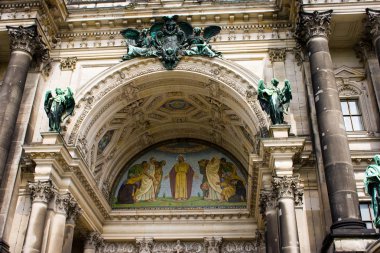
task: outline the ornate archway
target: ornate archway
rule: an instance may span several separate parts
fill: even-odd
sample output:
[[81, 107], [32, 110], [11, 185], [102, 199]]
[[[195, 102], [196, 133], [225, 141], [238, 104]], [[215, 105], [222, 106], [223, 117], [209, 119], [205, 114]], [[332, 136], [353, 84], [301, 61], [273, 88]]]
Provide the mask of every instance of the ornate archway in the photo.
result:
[[105, 71], [91, 80], [76, 93], [77, 107], [74, 116], [66, 122], [66, 130], [63, 134], [67, 144], [77, 146], [99, 186], [107, 191], [127, 162], [134, 156], [149, 146], [162, 141], [179, 138], [191, 138], [206, 141], [222, 147], [236, 157], [243, 166], [247, 169], [249, 154], [255, 150], [256, 137], [262, 135], [268, 127], [266, 116], [262, 111], [255, 95], [258, 79], [245, 69], [231, 62], [225, 60], [196, 57], [185, 57], [174, 71], [166, 71], [157, 59], [137, 59], [121, 63]]

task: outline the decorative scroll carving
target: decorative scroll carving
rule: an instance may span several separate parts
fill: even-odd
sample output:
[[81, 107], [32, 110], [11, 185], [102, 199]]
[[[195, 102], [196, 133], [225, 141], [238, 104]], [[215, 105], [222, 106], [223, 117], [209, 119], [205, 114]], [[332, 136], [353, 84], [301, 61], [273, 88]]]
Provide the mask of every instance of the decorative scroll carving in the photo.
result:
[[210, 238], [205, 238], [205, 245], [206, 253], [219, 253], [222, 243], [222, 237], [212, 237]]
[[49, 179], [48, 181], [29, 182], [28, 187], [28, 188], [31, 193], [31, 197], [33, 202], [43, 202], [48, 203], [53, 197], [55, 193], [55, 189], [52, 185], [52, 183]]
[[[206, 238], [204, 243], [195, 241], [162, 241], [156, 242], [151, 238], [142, 238], [136, 240], [136, 244], [127, 242], [106, 242], [102, 247], [98, 249], [97, 253], [139, 253], [143, 252], [158, 253], [207, 253], [211, 252], [230, 253], [254, 253], [258, 252], [258, 248], [263, 242], [263, 235], [258, 231], [256, 231], [256, 239], [252, 241], [227, 241], [222, 243], [222, 237], [212, 238]], [[208, 246], [211, 242], [212, 246]]]
[[273, 177], [272, 180], [272, 185], [274, 193], [275, 194], [277, 198], [295, 198], [295, 193], [299, 187], [299, 177], [297, 176], [287, 177], [289, 176], [286, 176], [282, 177]]
[[31, 26], [23, 27], [24, 26], [14, 27], [10, 26], [6, 26], [8, 30], [8, 34], [10, 39], [10, 47], [11, 51], [17, 50], [21, 50], [35, 56], [45, 62], [49, 57], [49, 53], [47, 47], [38, 34], [36, 25]]
[[138, 252], [141, 253], [152, 253], [153, 245], [153, 239], [151, 238], [143, 238], [139, 239], [136, 239], [136, 243], [138, 247]]
[[276, 49], [269, 49], [269, 57], [272, 63], [273, 62], [284, 62], [286, 58], [286, 49], [284, 48], [278, 48]]
[[260, 213], [263, 217], [264, 219], [265, 217], [267, 208], [274, 208], [276, 205], [276, 197], [273, 191], [272, 190], [270, 191], [262, 190], [264, 191], [261, 191], [259, 199], [260, 203], [259, 202]]
[[61, 59], [60, 60], [60, 69], [63, 70], [74, 70], [76, 68], [77, 58], [78, 57], [67, 57], [69, 58]]
[[95, 232], [91, 232], [87, 237], [85, 244], [85, 248], [95, 248], [95, 249], [99, 248], [104, 247], [104, 241], [100, 234], [101, 233]]
[[299, 42], [303, 44], [309, 41], [313, 37], [320, 36], [324, 37], [328, 37], [331, 32], [330, 23], [333, 10], [327, 10], [329, 11], [321, 12], [315, 11], [312, 13], [300, 12], [299, 20], [296, 31], [296, 36]]

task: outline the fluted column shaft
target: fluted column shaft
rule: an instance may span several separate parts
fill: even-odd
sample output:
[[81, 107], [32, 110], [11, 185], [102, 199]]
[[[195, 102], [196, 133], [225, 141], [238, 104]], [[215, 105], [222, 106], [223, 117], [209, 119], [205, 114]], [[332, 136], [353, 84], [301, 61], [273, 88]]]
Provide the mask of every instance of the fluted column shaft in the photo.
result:
[[281, 253], [299, 253], [300, 251], [298, 234], [296, 216], [295, 211], [294, 196], [295, 190], [298, 185], [298, 177], [289, 177], [285, 176], [283, 177], [273, 177], [272, 183], [274, 191], [277, 197], [278, 205], [278, 212], [280, 227]]
[[31, 192], [32, 200], [33, 198], [32, 208], [29, 220], [23, 251], [23, 253], [40, 253], [43, 239], [43, 234], [45, 225], [45, 221], [48, 203], [53, 196], [54, 192], [50, 181], [37, 181], [29, 184], [29, 188]]
[[27, 76], [30, 64], [34, 55], [40, 55], [42, 50], [45, 58], [46, 57], [47, 51], [39, 36], [38, 35], [36, 26], [22, 27], [7, 27], [10, 39], [11, 51], [11, 55], [9, 64], [5, 73], [2, 85], [0, 87], [0, 179], [2, 179], [4, 172], [8, 155], [9, 152], [19, 110]]
[[354, 177], [354, 173], [341, 109], [339, 96], [336, 85], [332, 62], [328, 45], [328, 37], [330, 30], [330, 22], [332, 11], [328, 11], [321, 13], [317, 12], [311, 13], [301, 13], [300, 23], [298, 25], [298, 36], [300, 41], [306, 44], [309, 55], [311, 76], [314, 95], [318, 126], [320, 135], [323, 160], [331, 210], [333, 223], [332, 228], [344, 227], [346, 226], [362, 228], [364, 225], [360, 220], [358, 197]]

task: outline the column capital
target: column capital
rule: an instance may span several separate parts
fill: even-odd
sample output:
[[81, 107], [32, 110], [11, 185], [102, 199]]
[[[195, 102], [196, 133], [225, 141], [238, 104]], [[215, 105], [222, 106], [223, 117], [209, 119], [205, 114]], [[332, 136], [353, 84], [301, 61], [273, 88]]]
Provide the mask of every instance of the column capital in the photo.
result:
[[266, 213], [267, 209], [272, 208], [274, 208], [276, 205], [276, 196], [272, 190], [262, 190], [260, 193], [259, 199], [259, 203], [260, 213], [264, 219], [266, 217]]
[[271, 62], [284, 62], [286, 58], [286, 49], [284, 48], [272, 48], [274, 49], [269, 49], [268, 53], [270, 58]]
[[220, 252], [220, 248], [222, 244], [222, 237], [206, 237], [204, 240], [206, 251], [208, 253], [218, 253]]
[[24, 51], [28, 53], [32, 56], [37, 54], [37, 58], [42, 58], [43, 61], [49, 59], [49, 53], [45, 43], [43, 42], [41, 38], [38, 34], [36, 25], [32, 25], [27, 27], [21, 26], [16, 27], [10, 26], [6, 26], [10, 40], [10, 47], [11, 51], [19, 50]]
[[31, 197], [33, 202], [43, 202], [47, 203], [53, 198], [55, 193], [55, 189], [50, 180], [45, 181], [41, 181], [39, 180], [35, 182], [29, 182], [28, 187], [28, 188], [31, 193]]
[[93, 231], [88, 235], [86, 240], [85, 243], [85, 248], [91, 248], [96, 249], [103, 246], [104, 244], [104, 240], [99, 232]]
[[75, 224], [75, 223], [77, 219], [81, 213], [81, 209], [78, 204], [75, 200], [74, 198], [71, 198], [67, 213], [67, 217], [68, 221], [69, 221]]
[[73, 205], [75, 204], [75, 200], [71, 195], [70, 193], [64, 193], [60, 194], [57, 194], [55, 201], [55, 212], [63, 214], [68, 215], [69, 208]]
[[314, 11], [313, 13], [299, 12], [299, 19], [296, 30], [296, 36], [298, 41], [302, 44], [306, 44], [311, 38], [316, 37], [323, 37], [328, 38], [331, 32], [330, 24], [333, 10], [330, 10], [322, 12]]
[[368, 18], [367, 23], [366, 25], [373, 39], [376, 39], [380, 34], [380, 12], [379, 10], [375, 10], [368, 8], [366, 8], [366, 13]]
[[291, 198], [295, 199], [295, 193], [299, 187], [299, 176], [288, 176], [278, 177], [274, 176], [272, 179], [272, 185], [275, 196], [279, 199], [280, 198]]

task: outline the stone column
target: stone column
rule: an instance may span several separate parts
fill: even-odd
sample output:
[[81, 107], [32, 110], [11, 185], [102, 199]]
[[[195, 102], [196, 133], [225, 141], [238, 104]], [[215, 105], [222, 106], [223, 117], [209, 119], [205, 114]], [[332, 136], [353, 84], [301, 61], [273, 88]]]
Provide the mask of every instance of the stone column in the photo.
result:
[[330, 23], [332, 10], [320, 13], [316, 11], [312, 13], [301, 12], [297, 30], [298, 41], [306, 46], [309, 54], [310, 66], [317, 118], [323, 159], [333, 223], [332, 228], [364, 228], [365, 224], [360, 220], [359, 205], [348, 143], [334, 74], [333, 67], [328, 45], [328, 36], [330, 32]]
[[49, 239], [46, 248], [46, 252], [58, 252], [56, 253], [62, 252], [64, 240], [65, 232], [66, 220], [68, 212], [69, 207], [75, 203], [70, 193], [65, 193], [63, 194], [58, 194], [55, 199], [55, 213], [52, 219], [49, 232]]
[[77, 203], [73, 201], [72, 201], [70, 207], [69, 205], [67, 220], [66, 219], [65, 231], [64, 242], [62, 250], [62, 253], [71, 253], [72, 251], [72, 246], [74, 234], [75, 224], [76, 226], [76, 221], [80, 213], [80, 209]]
[[299, 183], [298, 177], [291, 176], [287, 176], [279, 177], [274, 176], [272, 180], [272, 185], [275, 196], [276, 194], [278, 205], [278, 211], [280, 227], [281, 252], [286, 253], [296, 253], [300, 252], [297, 226], [295, 210], [294, 195]]
[[[368, 18], [367, 27], [367, 31], [371, 34], [373, 47], [374, 47], [378, 61], [379, 65], [380, 63], [380, 11], [378, 10], [374, 10], [367, 8], [366, 11]], [[378, 82], [374, 82], [374, 88], [375, 94], [377, 101], [378, 106], [380, 107], [380, 86]]]
[[10, 41], [11, 53], [9, 64], [4, 76], [3, 82], [0, 86], [0, 179], [2, 180], [8, 155], [11, 145], [13, 133], [18, 115], [26, 79], [29, 67], [32, 60], [33, 56], [40, 56], [47, 57], [47, 49], [38, 35], [37, 31], [37, 27], [34, 25], [27, 27], [13, 27], [7, 26]]
[[32, 203], [32, 208], [29, 220], [23, 251], [23, 253], [38, 253], [41, 251], [41, 247], [43, 239], [43, 234], [45, 223], [47, 208], [48, 203], [54, 195], [54, 190], [51, 181], [36, 181], [38, 182], [29, 183], [29, 190], [31, 191]]
[[260, 212], [265, 222], [265, 237], [266, 247], [267, 253], [280, 253], [279, 244], [279, 235], [278, 231], [279, 223], [278, 225], [277, 206], [276, 199], [274, 194], [272, 190], [263, 190], [260, 194], [260, 202], [259, 206], [260, 208]]
[[99, 233], [97, 232], [91, 232], [88, 236], [85, 242], [84, 251], [84, 253], [96, 253], [97, 248], [101, 247], [104, 244], [103, 239]]

